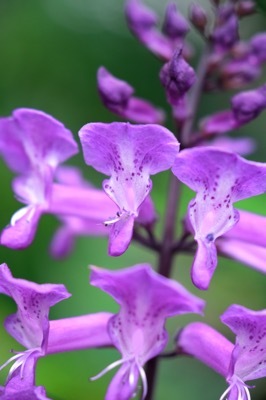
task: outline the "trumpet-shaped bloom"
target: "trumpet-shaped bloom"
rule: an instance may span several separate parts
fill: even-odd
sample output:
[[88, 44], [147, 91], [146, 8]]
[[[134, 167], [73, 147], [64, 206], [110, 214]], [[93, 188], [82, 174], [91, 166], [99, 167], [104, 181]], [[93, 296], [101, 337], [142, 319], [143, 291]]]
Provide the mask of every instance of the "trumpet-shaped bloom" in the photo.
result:
[[101, 98], [105, 106], [111, 111], [125, 119], [138, 123], [162, 123], [164, 120], [164, 114], [162, 110], [156, 108], [149, 102], [140, 98], [133, 96], [135, 90], [128, 83], [113, 76], [108, 70], [103, 67], [100, 67], [97, 74], [98, 86], [98, 90]]
[[18, 175], [13, 182], [13, 189], [16, 196], [25, 206], [13, 215], [10, 226], [3, 231], [1, 237], [1, 243], [7, 246], [18, 248], [26, 247], [33, 240], [39, 219], [42, 213], [48, 209], [54, 172], [57, 166], [76, 153], [78, 149], [70, 131], [65, 128], [62, 124], [50, 116], [40, 111], [29, 109], [18, 109], [14, 111], [12, 117], [0, 118], [0, 152], [9, 168]]
[[79, 133], [86, 163], [99, 171], [111, 177], [103, 182], [103, 188], [108, 195], [118, 206], [119, 210], [113, 218], [105, 221], [105, 225], [111, 225], [109, 247], [109, 254], [114, 255], [121, 255], [129, 245], [132, 235], [134, 221], [139, 215], [140, 207], [151, 191], [152, 185], [150, 176], [171, 167], [179, 150], [179, 144], [173, 134], [165, 128], [158, 125], [131, 125], [127, 123], [114, 123], [110, 124], [92, 123], [84, 126]]
[[164, 327], [166, 318], [179, 314], [193, 312], [201, 314], [204, 307], [204, 301], [189, 293], [186, 289], [176, 282], [161, 276], [154, 272], [148, 264], [141, 264], [133, 267], [113, 272], [92, 266], [91, 284], [98, 287], [112, 296], [120, 306], [120, 312], [111, 318], [108, 324], [109, 334], [115, 347], [122, 353], [122, 359], [112, 364], [93, 379], [95, 379], [116, 366], [122, 365], [110, 383], [106, 396], [106, 400], [129, 400], [135, 393], [139, 377], [141, 377], [143, 385], [143, 399], [147, 391], [147, 383], [143, 367], [146, 362], [160, 353], [167, 344], [167, 333]]
[[256, 269], [261, 272], [266, 273], [266, 217], [245, 211], [239, 209], [239, 216], [240, 214], [239, 222], [229, 231], [217, 239], [217, 246], [218, 252], [240, 261]]
[[178, 351], [193, 356], [226, 378], [229, 386], [219, 399], [238, 400], [251, 400], [249, 391], [250, 387], [245, 383], [248, 381], [258, 379], [266, 376], [266, 310], [258, 311], [251, 310], [239, 305], [231, 305], [221, 317], [222, 322], [230, 328], [236, 336], [235, 346], [218, 332], [209, 326], [202, 323], [194, 323], [190, 324], [183, 329], [177, 337]]
[[215, 245], [215, 240], [231, 229], [237, 222], [239, 218], [239, 212], [232, 207], [234, 202], [263, 193], [266, 191], [266, 164], [247, 161], [233, 153], [226, 152], [210, 147], [183, 150], [177, 157], [173, 169], [173, 173], [184, 183], [197, 193], [196, 198], [190, 202], [188, 211], [189, 219], [195, 234], [195, 239], [198, 243], [198, 247], [192, 268], [192, 279], [195, 285], [202, 289], [207, 289], [217, 264], [217, 253]]
[[49, 284], [44, 284], [40, 285], [24, 280], [14, 278], [5, 263], [0, 266], [0, 292], [14, 299], [17, 305], [17, 312], [7, 317], [5, 321], [5, 327], [8, 333], [27, 349], [23, 352], [17, 353], [2, 366], [1, 369], [11, 362], [14, 362], [10, 370], [7, 380], [7, 391], [17, 389], [21, 384], [21, 380], [25, 380], [30, 388], [34, 391], [34, 376], [35, 366], [38, 358], [46, 354], [49, 331], [49, 323], [48, 316], [50, 307], [70, 296], [66, 289], [63, 285]]

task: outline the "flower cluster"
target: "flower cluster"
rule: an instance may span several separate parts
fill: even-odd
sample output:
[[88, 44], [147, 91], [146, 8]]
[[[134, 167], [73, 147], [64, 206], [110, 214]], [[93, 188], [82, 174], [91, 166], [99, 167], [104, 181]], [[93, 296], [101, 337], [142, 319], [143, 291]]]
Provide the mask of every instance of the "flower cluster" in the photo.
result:
[[[15, 175], [12, 184], [14, 195], [23, 206], [11, 217], [10, 224], [1, 231], [0, 245], [19, 250], [32, 244], [42, 214], [54, 214], [61, 223], [51, 242], [50, 252], [55, 258], [68, 257], [78, 236], [109, 236], [108, 256], [121, 256], [135, 239], [158, 255], [157, 273], [147, 262], [115, 271], [91, 266], [90, 283], [110, 295], [120, 307], [116, 315], [107, 311], [49, 321], [49, 308], [71, 296], [63, 284], [40, 284], [13, 277], [6, 264], [0, 264], [0, 293], [12, 297], [18, 310], [5, 319], [5, 330], [26, 350], [13, 353], [0, 369], [11, 365], [4, 386], [0, 387], [0, 400], [48, 400], [44, 386], [36, 386], [36, 366], [39, 359], [54, 353], [109, 346], [117, 349], [122, 357], [90, 379], [94, 380], [119, 366], [106, 391], [105, 400], [129, 400], [139, 392], [142, 398], [153, 399], [156, 364], [170, 340], [165, 326], [167, 318], [186, 313], [204, 314], [205, 301], [193, 294], [171, 277], [175, 255], [186, 252], [194, 255], [191, 270], [192, 283], [200, 290], [208, 290], [221, 255], [238, 260], [265, 274], [266, 270], [265, 230], [266, 216], [234, 208], [234, 203], [266, 192], [266, 163], [247, 160], [241, 157], [253, 150], [254, 142], [248, 138], [237, 141], [224, 135], [251, 122], [266, 108], [266, 85], [233, 94], [230, 109], [196, 119], [201, 93], [244, 88], [259, 76], [266, 58], [266, 33], [259, 33], [246, 42], [239, 38], [239, 19], [254, 13], [255, 7], [251, 0], [213, 1], [213, 14], [209, 16], [202, 7], [195, 4], [190, 7], [189, 20], [204, 39], [205, 47], [197, 73], [190, 64], [193, 50], [186, 37], [191, 26], [173, 2], [167, 6], [161, 31], [157, 15], [140, 0], [126, 0], [125, 13], [130, 30], [144, 46], [162, 61], [157, 81], [163, 86], [176, 128], [175, 134], [163, 125], [166, 113], [148, 101], [135, 96], [133, 86], [114, 76], [104, 67], [100, 67], [97, 74], [98, 91], [103, 105], [127, 122], [89, 123], [79, 129], [79, 136], [85, 163], [105, 176], [101, 188], [97, 188], [84, 178], [80, 169], [62, 164], [78, 152], [78, 146], [71, 133], [63, 124], [44, 112], [26, 108], [16, 109], [11, 116], [0, 118], [0, 156]], [[206, 322], [193, 322], [185, 326], [174, 339], [174, 357], [189, 355], [200, 360], [225, 378], [229, 386], [219, 399], [250, 400], [248, 381], [266, 377], [266, 310], [254, 311], [234, 303], [223, 314], [220, 319], [236, 336], [235, 345]], [[151, 195], [153, 183], [150, 176], [169, 170], [170, 182], [163, 237], [158, 239], [155, 228], [158, 217]], [[188, 205], [178, 238], [175, 234], [176, 212], [180, 199], [179, 187], [182, 183], [196, 193]]]

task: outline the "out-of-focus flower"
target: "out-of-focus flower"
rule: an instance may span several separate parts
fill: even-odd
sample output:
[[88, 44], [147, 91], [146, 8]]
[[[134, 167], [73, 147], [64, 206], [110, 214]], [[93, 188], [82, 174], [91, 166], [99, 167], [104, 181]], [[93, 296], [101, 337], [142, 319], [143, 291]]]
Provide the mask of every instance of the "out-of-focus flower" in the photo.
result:
[[[144, 5], [141, 0], [127, 0], [125, 11], [128, 25], [131, 31], [142, 44], [158, 57], [166, 61], [170, 60], [176, 47], [183, 45], [185, 36], [189, 30], [189, 26], [186, 20], [178, 11], [174, 3], [170, 3], [167, 7], [163, 24], [163, 33], [158, 28], [158, 18], [154, 11]], [[184, 51], [188, 56], [189, 52], [189, 48], [186, 45]]]
[[208, 117], [201, 121], [200, 126], [201, 132], [205, 135], [221, 134], [238, 128], [248, 123], [256, 118], [266, 107], [266, 84], [256, 89], [242, 92], [232, 97], [231, 104], [232, 110], [228, 110], [220, 112]]
[[109, 110], [121, 117], [137, 123], [162, 123], [164, 120], [164, 113], [161, 109], [156, 108], [149, 102], [140, 98], [133, 96], [135, 90], [128, 83], [115, 77], [106, 69], [104, 67], [100, 67], [97, 74], [98, 90], [103, 103]]
[[206, 324], [202, 323], [191, 323], [181, 330], [177, 338], [177, 346], [178, 352], [193, 356], [226, 378], [229, 386], [219, 399], [238, 400], [251, 400], [249, 391], [250, 387], [245, 382], [261, 378], [266, 376], [266, 365], [265, 361], [266, 351], [266, 310], [256, 311], [251, 310], [239, 305], [231, 305], [224, 313], [221, 317], [221, 321], [231, 329], [236, 336], [236, 341], [234, 345], [218, 332]]
[[147, 381], [143, 367], [146, 362], [160, 353], [167, 344], [168, 336], [164, 327], [166, 318], [179, 314], [192, 312], [202, 314], [204, 306], [204, 301], [189, 293], [186, 289], [176, 282], [161, 276], [153, 271], [149, 264], [141, 264], [118, 271], [109, 271], [92, 266], [91, 284], [98, 287], [112, 296], [120, 306], [120, 311], [109, 320], [108, 327], [110, 336], [114, 345], [122, 355], [122, 359], [113, 363], [92, 379], [96, 379], [117, 366], [122, 365], [109, 385], [105, 400], [129, 400], [136, 391], [138, 381], [140, 376], [143, 386], [143, 400], [147, 392]]
[[1, 233], [1, 244], [12, 247], [19, 248], [28, 246], [33, 240], [39, 219], [42, 213], [46, 211], [49, 207], [54, 172], [58, 165], [66, 160], [70, 157], [78, 152], [78, 147], [72, 136], [71, 132], [65, 128], [62, 124], [50, 116], [40, 111], [29, 109], [16, 109], [11, 117], [3, 118], [0, 119], [0, 152], [9, 168], [18, 175], [13, 182], [13, 189], [18, 200], [27, 205], [15, 213], [11, 220], [11, 224]]

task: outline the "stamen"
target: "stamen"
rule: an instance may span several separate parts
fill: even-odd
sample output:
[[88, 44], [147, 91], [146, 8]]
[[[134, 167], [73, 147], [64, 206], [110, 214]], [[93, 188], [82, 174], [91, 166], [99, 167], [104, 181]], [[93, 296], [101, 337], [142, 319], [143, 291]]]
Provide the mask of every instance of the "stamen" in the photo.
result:
[[145, 371], [142, 367], [138, 365], [138, 367], [142, 383], [142, 395], [141, 400], [144, 400], [146, 396], [148, 391], [148, 387], [146, 375]]
[[121, 359], [112, 363], [103, 370], [98, 374], [95, 376], [90, 378], [91, 381], [97, 380], [98, 379], [105, 375], [105, 374], [111, 370], [127, 361], [128, 360], [122, 359]]

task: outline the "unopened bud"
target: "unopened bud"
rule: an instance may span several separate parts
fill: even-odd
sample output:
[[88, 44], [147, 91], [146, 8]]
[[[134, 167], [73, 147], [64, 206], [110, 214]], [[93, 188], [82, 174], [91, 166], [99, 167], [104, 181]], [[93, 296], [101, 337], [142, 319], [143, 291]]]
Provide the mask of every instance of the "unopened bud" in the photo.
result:
[[237, 3], [236, 11], [238, 15], [238, 16], [243, 17], [251, 15], [255, 13], [256, 11], [256, 7], [253, 1], [248, 0]]
[[205, 11], [200, 5], [196, 4], [191, 4], [189, 12], [189, 16], [190, 20], [195, 27], [201, 32], [204, 33], [207, 22], [207, 16]]
[[187, 21], [183, 16], [177, 9], [176, 5], [173, 3], [171, 3], [167, 5], [164, 22], [163, 27], [163, 32], [169, 37], [173, 39], [181, 39], [185, 37], [189, 30], [189, 25]]

